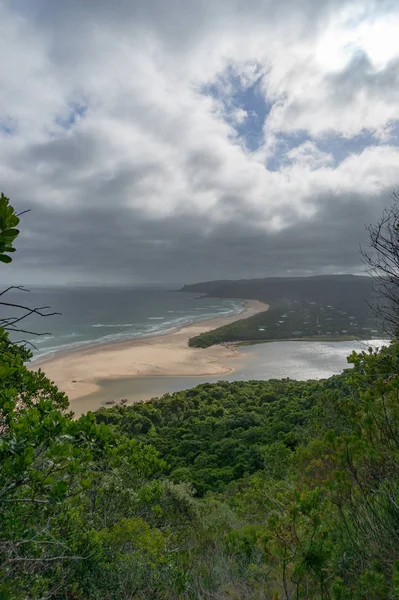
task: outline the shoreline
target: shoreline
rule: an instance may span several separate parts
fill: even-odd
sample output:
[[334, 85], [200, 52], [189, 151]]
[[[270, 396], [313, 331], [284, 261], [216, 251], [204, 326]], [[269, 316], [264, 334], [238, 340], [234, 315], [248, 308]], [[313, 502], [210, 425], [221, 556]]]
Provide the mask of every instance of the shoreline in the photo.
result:
[[379, 337], [375, 338], [371, 338], [368, 336], [362, 337], [350, 336], [341, 335], [343, 336], [333, 336], [322, 335], [318, 336], [313, 336], [289, 338], [276, 338], [260, 340], [251, 340], [239, 341], [235, 342], [236, 347], [245, 346], [249, 346], [272, 343], [281, 342], [332, 342], [359, 341], [359, 342], [372, 340], [374, 339], [378, 340], [382, 338]]
[[[241, 312], [222, 317], [215, 317], [195, 322], [165, 333], [138, 339], [110, 342], [58, 353], [50, 358], [34, 361], [29, 367], [34, 370], [41, 368], [51, 380], [69, 397], [70, 407], [77, 415], [82, 414], [81, 399], [100, 390], [100, 386], [97, 382], [101, 380], [132, 378], [151, 376], [197, 376], [220, 375], [231, 373], [235, 369], [224, 364], [226, 360], [241, 355], [235, 344], [218, 345], [207, 348], [189, 348], [188, 341], [191, 337], [233, 322], [268, 310], [269, 305], [255, 300], [244, 300], [245, 308]], [[91, 407], [85, 407], [85, 411], [99, 409], [104, 404], [93, 401]]]
[[243, 307], [241, 311], [222, 316], [210, 317], [196, 321], [192, 321], [182, 325], [178, 325], [167, 330], [149, 334], [138, 337], [127, 338], [122, 341], [118, 339], [98, 342], [94, 341], [80, 347], [56, 350], [51, 354], [31, 359], [30, 366], [33, 368], [38, 368], [47, 363], [52, 363], [61, 358], [70, 356], [90, 354], [96, 351], [100, 351], [113, 348], [116, 349], [128, 348], [135, 344], [150, 342], [159, 338], [164, 338], [170, 335], [182, 332], [186, 329], [191, 327], [207, 325], [212, 323], [212, 329], [233, 322], [242, 318], [245, 319], [261, 311], [255, 310], [252, 314], [247, 314], [249, 307], [249, 303], [259, 303], [266, 307], [263, 311], [269, 310], [269, 305], [256, 300], [236, 299], [243, 303]]

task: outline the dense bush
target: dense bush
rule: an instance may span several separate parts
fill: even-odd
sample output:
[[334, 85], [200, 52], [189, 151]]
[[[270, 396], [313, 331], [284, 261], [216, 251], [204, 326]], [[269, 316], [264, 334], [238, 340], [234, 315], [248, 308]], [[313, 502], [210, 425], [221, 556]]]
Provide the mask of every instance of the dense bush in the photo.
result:
[[313, 381], [301, 382], [282, 380], [231, 382], [220, 381], [216, 384], [204, 384], [192, 389], [168, 395], [150, 402], [99, 410], [96, 414], [97, 422], [114, 426], [118, 432], [154, 446], [168, 465], [168, 474], [175, 483], [185, 481], [192, 484], [200, 496], [209, 491], [222, 491], [229, 482], [263, 468], [265, 452], [269, 444], [279, 441], [291, 451], [315, 433], [315, 415], [320, 406], [327, 407], [337, 396], [341, 397], [350, 392], [341, 377], [336, 377], [324, 382]]
[[183, 599], [208, 598], [318, 599], [394, 599], [399, 597], [399, 538], [397, 533], [399, 521], [399, 346], [395, 343], [383, 351], [352, 354], [353, 370], [321, 382], [260, 381], [209, 384], [131, 407], [117, 407], [74, 420], [67, 411], [67, 398], [41, 373], [29, 372], [23, 364], [28, 352], [11, 344], [3, 331], [0, 350], [1, 461], [0, 466], [0, 589], [2, 598], [106, 599], [145, 598]]

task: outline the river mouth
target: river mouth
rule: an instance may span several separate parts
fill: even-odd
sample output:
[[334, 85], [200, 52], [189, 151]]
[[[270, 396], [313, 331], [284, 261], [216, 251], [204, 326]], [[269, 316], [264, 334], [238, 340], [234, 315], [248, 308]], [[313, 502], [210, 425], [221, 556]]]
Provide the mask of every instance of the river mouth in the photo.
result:
[[238, 381], [258, 379], [262, 380], [287, 378], [300, 380], [323, 379], [342, 372], [346, 368], [351, 368], [346, 359], [353, 350], [358, 351], [367, 350], [368, 346], [379, 347], [389, 344], [389, 340], [370, 340], [372, 341], [314, 342], [276, 342], [240, 347], [241, 356], [226, 361], [226, 365], [232, 367], [233, 372], [223, 375], [185, 376], [150, 376], [97, 380], [98, 390], [88, 395], [72, 400], [70, 406], [77, 416], [104, 406], [111, 407], [117, 404], [123, 399], [129, 404], [145, 401], [171, 393], [192, 388], [204, 383], [215, 383], [219, 381]]

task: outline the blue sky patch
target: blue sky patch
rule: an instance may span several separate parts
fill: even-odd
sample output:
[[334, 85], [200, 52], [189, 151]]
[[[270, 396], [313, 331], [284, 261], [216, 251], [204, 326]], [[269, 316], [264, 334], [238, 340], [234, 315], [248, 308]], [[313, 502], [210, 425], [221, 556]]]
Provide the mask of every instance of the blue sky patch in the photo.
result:
[[[262, 74], [254, 82], [247, 84], [239, 74], [230, 66], [226, 70], [218, 79], [217, 81], [202, 88], [202, 93], [213, 97], [222, 104], [225, 119], [235, 130], [238, 136], [244, 143], [248, 150], [253, 151], [257, 150], [263, 142], [263, 129], [264, 123], [271, 109], [272, 104], [267, 102], [261, 89]], [[241, 122], [236, 120], [236, 115], [239, 110], [245, 111], [246, 115]]]
[[84, 117], [87, 111], [88, 107], [87, 105], [79, 103], [70, 103], [69, 106], [69, 110], [66, 116], [58, 117], [55, 120], [58, 125], [65, 129], [69, 129], [73, 127], [79, 119]]
[[367, 147], [371, 146], [380, 145], [380, 141], [371, 132], [365, 131], [360, 134], [349, 138], [338, 136], [327, 135], [322, 138], [318, 138], [316, 143], [320, 150], [324, 152], [328, 152], [332, 154], [334, 158], [336, 167], [339, 164], [352, 154], [359, 154], [364, 151]]
[[11, 117], [7, 117], [3, 118], [0, 117], [0, 133], [2, 133], [8, 135], [12, 135], [17, 129], [17, 122], [13, 119]]
[[327, 153], [332, 155], [334, 160], [333, 167], [336, 167], [352, 154], [360, 154], [367, 148], [371, 146], [377, 146], [390, 145], [399, 146], [399, 121], [396, 121], [391, 127], [389, 140], [383, 141], [371, 132], [365, 131], [355, 136], [348, 138], [343, 136], [331, 134], [327, 134], [322, 137], [314, 138], [305, 130], [298, 130], [289, 134], [285, 133], [277, 133], [276, 138], [275, 152], [268, 160], [266, 164], [267, 169], [273, 171], [277, 171], [282, 167], [291, 163], [287, 156], [288, 152], [308, 141], [313, 141], [321, 152]]
[[390, 132], [390, 138], [388, 142], [390, 145], [399, 146], [399, 120], [397, 120], [391, 125]]

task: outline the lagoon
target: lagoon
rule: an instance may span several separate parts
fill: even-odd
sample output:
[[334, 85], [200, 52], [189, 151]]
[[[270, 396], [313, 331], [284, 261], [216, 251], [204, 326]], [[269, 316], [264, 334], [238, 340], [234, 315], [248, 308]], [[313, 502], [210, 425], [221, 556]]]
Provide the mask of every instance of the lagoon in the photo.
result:
[[123, 398], [127, 399], [129, 404], [185, 389], [191, 388], [203, 383], [214, 383], [220, 380], [231, 381], [257, 379], [265, 380], [287, 378], [301, 380], [328, 378], [350, 367], [347, 362], [347, 356], [354, 350], [358, 351], [366, 350], [370, 346], [375, 348], [389, 344], [389, 340], [373, 340], [367, 341], [318, 342], [300, 341], [273, 342], [240, 347], [240, 356], [229, 359], [228, 364], [233, 370], [230, 374], [211, 376], [158, 376], [98, 380], [99, 390], [89, 395], [79, 398], [80, 412], [85, 412], [95, 405], [102, 404], [113, 400], [118, 402]]

